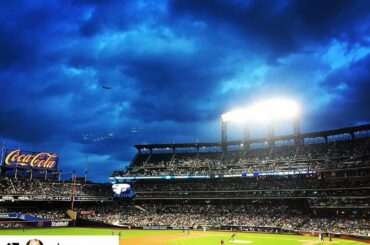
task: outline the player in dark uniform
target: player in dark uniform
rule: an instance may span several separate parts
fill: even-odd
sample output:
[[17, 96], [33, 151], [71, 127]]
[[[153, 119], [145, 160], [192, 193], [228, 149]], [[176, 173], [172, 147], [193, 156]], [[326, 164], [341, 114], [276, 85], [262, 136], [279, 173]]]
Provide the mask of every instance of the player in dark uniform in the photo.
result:
[[234, 241], [236, 237], [236, 233], [233, 233], [230, 240], [233, 241]]

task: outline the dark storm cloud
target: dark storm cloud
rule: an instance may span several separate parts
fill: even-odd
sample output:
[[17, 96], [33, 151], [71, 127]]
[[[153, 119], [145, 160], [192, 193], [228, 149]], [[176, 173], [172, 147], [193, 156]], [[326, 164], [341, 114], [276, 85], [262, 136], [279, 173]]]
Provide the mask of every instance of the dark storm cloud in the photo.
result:
[[274, 95], [290, 95], [305, 104], [302, 126], [308, 130], [327, 129], [332, 127], [347, 126], [369, 121], [368, 99], [369, 81], [370, 4], [366, 1], [228, 1], [215, 0], [211, 1], [120, 1], [116, 0], [102, 1], [89, 0], [51, 1], [1, 1], [0, 6], [0, 91], [0, 139], [6, 139], [9, 146], [56, 152], [61, 156], [61, 168], [76, 169], [82, 175], [85, 156], [89, 155], [92, 178], [103, 182], [113, 169], [120, 168], [134, 157], [135, 150], [131, 145], [141, 142], [152, 143], [204, 141], [218, 140], [220, 114], [231, 108], [245, 104], [257, 99]]
[[175, 19], [178, 15], [189, 16], [195, 19], [205, 21], [212, 27], [209, 29], [222, 29], [231, 32], [236, 31], [240, 33], [246, 44], [258, 49], [268, 57], [274, 59], [292, 52], [298, 51], [311, 42], [322, 41], [326, 41], [334, 37], [360, 39], [359, 33], [355, 29], [355, 24], [360, 23], [366, 18], [369, 18], [370, 3], [362, 1], [343, 0], [334, 2], [317, 0], [309, 1], [247, 1], [244, 5], [237, 1], [218, 0], [212, 1], [181, 0], [177, 1], [172, 1], [172, 13]]
[[370, 89], [370, 72], [368, 68], [370, 65], [370, 54], [350, 66], [335, 70], [326, 77], [322, 84], [332, 94], [333, 98], [331, 102], [318, 114], [325, 120], [321, 120], [321, 124], [328, 126], [337, 125], [336, 127], [344, 127], [350, 124], [370, 123], [370, 109], [369, 111], [370, 99], [369, 95]]
[[[117, 1], [102, 1], [105, 3], [96, 3], [99, 1], [94, 1], [94, 5], [97, 4], [97, 6], [91, 9], [91, 13], [88, 14], [90, 15], [87, 19], [80, 27], [80, 31], [83, 36], [89, 37], [99, 33], [103, 31], [112, 30], [122, 30], [126, 28], [129, 22], [127, 18], [129, 14], [125, 10], [129, 7], [124, 4], [121, 4]], [[130, 1], [126, 1], [122, 3], [126, 3]]]
[[[2, 1], [0, 4], [0, 50], [2, 55], [0, 63], [0, 68], [8, 68], [12, 66], [23, 70], [33, 68], [39, 64], [43, 58], [40, 54], [47, 50], [51, 44], [50, 41], [54, 39], [56, 34], [62, 35], [67, 33], [66, 29], [70, 23], [63, 22], [63, 19], [76, 21], [73, 16], [76, 12], [76, 10], [65, 8], [68, 7], [61, 2], [53, 1]], [[59, 39], [61, 42], [63, 39]]]
[[216, 117], [215, 109], [209, 108], [203, 110], [202, 105], [208, 103], [213, 100], [217, 88], [216, 84], [221, 80], [233, 74], [233, 71], [220, 69], [215, 71], [210, 70], [210, 67], [221, 65], [217, 58], [210, 53], [205, 56], [193, 54], [186, 57], [177, 55], [171, 55], [163, 57], [158, 56], [152, 57], [138, 57], [126, 64], [125, 73], [135, 79], [140, 95], [132, 101], [132, 106], [140, 110], [134, 110], [134, 116], [137, 116], [148, 122], [155, 120], [171, 120], [181, 122], [189, 122], [209, 119]]

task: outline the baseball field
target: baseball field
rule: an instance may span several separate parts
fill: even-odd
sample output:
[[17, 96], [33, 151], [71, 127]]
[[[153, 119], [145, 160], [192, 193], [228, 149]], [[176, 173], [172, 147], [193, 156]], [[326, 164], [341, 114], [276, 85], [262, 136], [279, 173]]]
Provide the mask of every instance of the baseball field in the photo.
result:
[[15, 230], [0, 230], [0, 235], [118, 235], [121, 230], [121, 234], [120, 245], [214, 245], [219, 245], [223, 239], [226, 244], [243, 244], [266, 245], [274, 244], [281, 245], [306, 245], [325, 244], [348, 245], [359, 245], [364, 244], [363, 242], [344, 240], [334, 238], [332, 242], [327, 241], [327, 237], [324, 242], [319, 242], [317, 237], [292, 235], [267, 234], [245, 233], [237, 233], [236, 237], [232, 242], [231, 238], [232, 232], [200, 231], [190, 231], [189, 234], [187, 232], [172, 230], [126, 230], [108, 229], [86, 228], [57, 228], [47, 229], [41, 228], [39, 229]]

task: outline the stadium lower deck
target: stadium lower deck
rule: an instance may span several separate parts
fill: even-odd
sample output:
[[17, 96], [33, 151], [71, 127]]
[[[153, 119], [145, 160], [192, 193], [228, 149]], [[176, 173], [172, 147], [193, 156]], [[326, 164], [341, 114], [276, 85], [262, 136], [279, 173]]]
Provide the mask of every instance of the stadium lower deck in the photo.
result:
[[[331, 234], [338, 240], [338, 236], [350, 236], [369, 240], [370, 226], [370, 125], [358, 127], [306, 134], [297, 140], [296, 136], [286, 136], [274, 139], [261, 139], [249, 142], [234, 142], [225, 146], [218, 143], [200, 144], [143, 145], [137, 146], [138, 153], [126, 170], [113, 172], [111, 179], [113, 182], [130, 184], [136, 194], [134, 198], [112, 198], [113, 194], [111, 185], [105, 184], [38, 179], [25, 176], [16, 178], [10, 175], [0, 177], [0, 234], [7, 233], [6, 229], [19, 228], [17, 232], [30, 232], [29, 228], [44, 227], [76, 226], [94, 227], [107, 226], [125, 229], [124, 234], [131, 234], [132, 229], [154, 229], [167, 231], [137, 231], [148, 234], [152, 232], [173, 234], [188, 242], [193, 238], [203, 240], [202, 235], [223, 234], [208, 231], [233, 230], [246, 237], [253, 233], [240, 233], [245, 232], [275, 233], [284, 234], [288, 233]], [[215, 236], [211, 243], [188, 243], [171, 241], [167, 244], [208, 244], [219, 243], [220, 237]], [[262, 234], [257, 240], [249, 240], [256, 244], [269, 244], [258, 242], [271, 235]], [[316, 242], [318, 237], [297, 236], [301, 239]], [[183, 230], [190, 230], [191, 238], [181, 238]], [[193, 231], [207, 229], [206, 233]], [[291, 244], [313, 244], [296, 242]], [[231, 235], [227, 233], [225, 240]], [[199, 237], [192, 236], [199, 233]]]

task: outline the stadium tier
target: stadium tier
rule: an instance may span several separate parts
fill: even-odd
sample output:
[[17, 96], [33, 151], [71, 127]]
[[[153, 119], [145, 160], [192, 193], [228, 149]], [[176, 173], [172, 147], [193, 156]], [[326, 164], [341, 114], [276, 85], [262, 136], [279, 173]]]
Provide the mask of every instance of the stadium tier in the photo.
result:
[[15, 178], [12, 176], [0, 176], [0, 196], [2, 201], [18, 201], [72, 201], [72, 197], [76, 201], [111, 201], [112, 197], [111, 186], [106, 184], [80, 183], [74, 183], [70, 181], [66, 181], [60, 182], [61, 181], [39, 179], [33, 178], [32, 180], [27, 177], [19, 177]]
[[[179, 176], [198, 177], [202, 176], [211, 177], [233, 177], [263, 175], [270, 175], [304, 173], [312, 173], [345, 169], [353, 169], [368, 166], [370, 161], [369, 154], [370, 154], [368, 137], [351, 139], [344, 136], [344, 138], [329, 142], [317, 142], [313, 141], [307, 144], [293, 145], [292, 141], [282, 142], [281, 146], [278, 141], [271, 148], [267, 143], [259, 146], [263, 148], [250, 148], [245, 151], [243, 143], [240, 143], [239, 149], [234, 149], [229, 151], [223, 152], [220, 146], [207, 147], [211, 152], [204, 152], [205, 147], [201, 146], [203, 151], [198, 148], [181, 149], [177, 151], [176, 145], [171, 145], [172, 153], [157, 153], [158, 148], [149, 148], [153, 153], [138, 153], [133, 162], [125, 172], [114, 172], [113, 177], [124, 179], [144, 179], [142, 177]], [[189, 152], [184, 154], [184, 150]], [[325, 137], [321, 140], [325, 141]]]
[[[61, 223], [54, 222], [77, 219], [76, 224], [119, 226], [144, 229], [211, 229], [280, 232], [326, 232], [336, 234], [354, 235], [368, 237], [370, 232], [370, 125], [363, 126], [301, 135], [299, 139], [294, 135], [245, 141], [230, 142], [224, 147], [219, 143], [208, 143], [148, 145], [136, 145], [138, 152], [127, 169], [114, 172], [110, 178], [113, 184], [113, 191], [111, 185], [80, 182], [63, 182], [33, 178], [4, 176], [0, 178], [0, 194], [2, 202], [0, 206], [0, 222], [2, 227], [21, 227], [34, 226], [34, 222], [21, 220], [21, 215], [10, 214], [28, 214], [56, 225], [71, 225], [73, 222]], [[48, 208], [48, 203], [57, 204], [53, 209]], [[12, 217], [16, 220], [9, 222]]]

